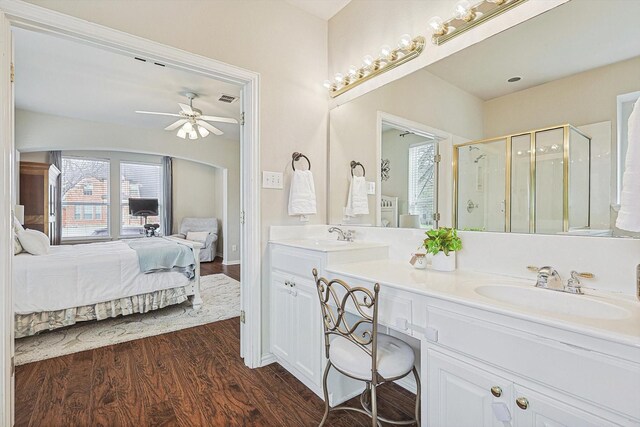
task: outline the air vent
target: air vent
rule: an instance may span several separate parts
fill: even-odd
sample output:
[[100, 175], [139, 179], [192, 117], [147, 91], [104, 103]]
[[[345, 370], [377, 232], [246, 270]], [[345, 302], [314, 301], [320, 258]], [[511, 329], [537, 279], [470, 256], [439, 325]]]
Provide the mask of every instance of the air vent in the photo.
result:
[[239, 98], [231, 95], [221, 94], [219, 97], [218, 101], [226, 103], [230, 103], [229, 104], [234, 102]]

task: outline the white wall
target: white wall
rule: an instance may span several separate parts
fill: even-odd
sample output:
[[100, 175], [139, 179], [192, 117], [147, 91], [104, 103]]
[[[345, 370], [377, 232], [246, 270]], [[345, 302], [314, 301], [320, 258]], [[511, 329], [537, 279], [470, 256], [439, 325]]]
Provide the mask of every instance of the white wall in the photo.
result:
[[[22, 110], [16, 110], [16, 147], [23, 155], [22, 160], [26, 160], [28, 152], [40, 152], [52, 150], [72, 151], [85, 150], [112, 152], [110, 156], [120, 152], [173, 156], [178, 162], [180, 159], [228, 170], [228, 206], [226, 232], [224, 238], [228, 245], [226, 262], [238, 261], [240, 253], [230, 251], [231, 244], [238, 247], [240, 239], [240, 199], [239, 195], [240, 181], [239, 142], [227, 140], [212, 136], [194, 143], [188, 140], [181, 140], [171, 133], [156, 129], [140, 128], [74, 119]], [[206, 182], [198, 182], [195, 189], [200, 189], [203, 193], [207, 191]], [[181, 208], [174, 202], [174, 221], [180, 219], [176, 217], [176, 210]], [[220, 196], [219, 205], [224, 195], [219, 191]], [[218, 180], [219, 184], [221, 189], [223, 180]], [[183, 173], [189, 169], [182, 167]], [[220, 213], [221, 221], [225, 213]]]

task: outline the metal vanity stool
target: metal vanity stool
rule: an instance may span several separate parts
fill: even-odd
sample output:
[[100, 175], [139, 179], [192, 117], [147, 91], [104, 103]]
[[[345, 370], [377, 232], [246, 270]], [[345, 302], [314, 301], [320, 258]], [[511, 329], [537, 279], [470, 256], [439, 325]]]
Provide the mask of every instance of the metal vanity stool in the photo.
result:
[[[351, 287], [342, 280], [329, 280], [318, 277], [317, 269], [312, 269], [321, 305], [327, 362], [323, 378], [323, 386], [325, 410], [320, 426], [324, 425], [330, 410], [351, 410], [369, 415], [372, 419], [372, 427], [381, 426], [380, 422], [401, 425], [419, 424], [420, 398], [420, 379], [414, 366], [415, 356], [412, 348], [405, 342], [389, 335], [378, 333], [378, 306], [379, 284], [374, 284], [374, 291], [361, 287]], [[405, 377], [412, 371], [415, 377], [417, 389], [414, 419], [398, 421], [387, 419], [378, 415], [376, 389], [379, 385]], [[349, 377], [366, 383], [366, 387], [360, 397], [362, 409], [344, 406], [330, 408], [327, 381], [328, 374], [331, 367]], [[350, 310], [357, 316], [351, 325], [347, 319], [346, 313]]]

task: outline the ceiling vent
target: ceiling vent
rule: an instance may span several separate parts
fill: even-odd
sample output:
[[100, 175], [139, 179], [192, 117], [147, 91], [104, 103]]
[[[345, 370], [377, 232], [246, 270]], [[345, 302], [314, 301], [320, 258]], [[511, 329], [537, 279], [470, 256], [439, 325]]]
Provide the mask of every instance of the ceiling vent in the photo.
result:
[[221, 94], [218, 99], [218, 101], [231, 104], [237, 101], [238, 97], [237, 97], [230, 95], [225, 94]]

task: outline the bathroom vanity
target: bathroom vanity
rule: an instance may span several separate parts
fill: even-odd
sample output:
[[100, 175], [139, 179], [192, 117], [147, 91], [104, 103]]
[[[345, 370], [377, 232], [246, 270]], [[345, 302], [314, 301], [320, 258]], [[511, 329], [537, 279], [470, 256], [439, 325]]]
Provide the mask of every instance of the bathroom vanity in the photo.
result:
[[[413, 269], [409, 263], [390, 255], [388, 245], [383, 242], [337, 242], [326, 236], [306, 239], [271, 240], [270, 245], [271, 267], [271, 350], [277, 361], [318, 395], [322, 396], [321, 376], [325, 361], [319, 304], [311, 270], [316, 267], [322, 277], [343, 279], [349, 284], [372, 288], [375, 282], [381, 284], [379, 323], [395, 335], [420, 344], [416, 361], [422, 377], [422, 424], [431, 426], [492, 425], [530, 426], [535, 425], [596, 426], [615, 425], [638, 425], [640, 421], [640, 306], [634, 298], [586, 289], [585, 295], [574, 295], [534, 288], [535, 281], [499, 275], [460, 270], [450, 273]], [[363, 385], [336, 375], [329, 380], [331, 406], [360, 394]]]

